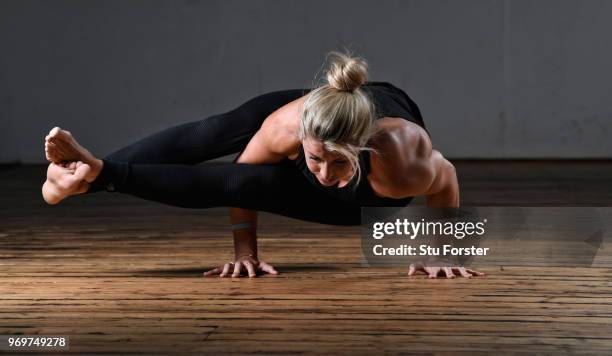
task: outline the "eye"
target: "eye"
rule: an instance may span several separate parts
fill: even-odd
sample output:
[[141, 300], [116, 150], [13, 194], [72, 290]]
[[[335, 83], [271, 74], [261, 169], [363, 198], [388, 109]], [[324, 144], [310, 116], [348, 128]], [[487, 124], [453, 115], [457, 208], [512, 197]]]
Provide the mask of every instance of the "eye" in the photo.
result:
[[343, 165], [349, 162], [345, 160], [337, 160], [335, 161], [334, 162], [334, 163], [339, 165]]
[[310, 156], [309, 158], [314, 161], [316, 162], [320, 162], [321, 161], [318, 157]]

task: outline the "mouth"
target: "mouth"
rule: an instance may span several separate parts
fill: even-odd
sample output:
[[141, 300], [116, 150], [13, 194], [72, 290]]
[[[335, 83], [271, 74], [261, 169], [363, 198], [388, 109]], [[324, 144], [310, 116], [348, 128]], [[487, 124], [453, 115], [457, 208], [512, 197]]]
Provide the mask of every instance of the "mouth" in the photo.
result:
[[336, 180], [327, 180], [319, 179], [319, 182], [324, 186], [332, 186], [336, 184], [337, 184], [338, 181]]

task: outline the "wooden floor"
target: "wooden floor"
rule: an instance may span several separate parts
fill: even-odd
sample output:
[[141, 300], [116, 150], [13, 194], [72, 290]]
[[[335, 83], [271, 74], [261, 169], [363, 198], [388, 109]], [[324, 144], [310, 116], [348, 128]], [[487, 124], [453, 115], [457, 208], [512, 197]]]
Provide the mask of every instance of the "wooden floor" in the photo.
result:
[[[192, 210], [167, 207], [123, 195], [103, 193], [70, 199], [59, 206], [44, 206], [39, 192], [45, 173], [44, 165], [0, 168], [0, 334], [70, 335], [71, 354], [115, 353], [208, 354], [254, 353], [267, 354], [305, 353], [309, 354], [438, 353], [512, 353], [517, 352], [610, 354], [612, 347], [612, 265], [598, 268], [547, 268], [479, 266], [489, 275], [480, 279], [432, 280], [406, 277], [406, 268], [362, 268], [358, 228], [317, 225], [262, 213], [259, 242], [261, 258], [276, 266], [282, 274], [275, 277], [228, 279], [200, 277], [205, 269], [229, 260], [233, 252], [226, 209]], [[462, 187], [462, 203], [466, 205], [563, 206], [612, 206], [612, 164], [608, 162], [463, 162], [456, 162]]]

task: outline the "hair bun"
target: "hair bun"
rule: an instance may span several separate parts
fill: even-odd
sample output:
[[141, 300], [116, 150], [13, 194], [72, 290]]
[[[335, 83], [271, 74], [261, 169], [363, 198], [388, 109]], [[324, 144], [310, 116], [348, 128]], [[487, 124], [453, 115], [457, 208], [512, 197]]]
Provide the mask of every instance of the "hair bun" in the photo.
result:
[[340, 91], [345, 91], [352, 92], [358, 88], [366, 82], [368, 68], [367, 63], [364, 59], [337, 52], [330, 52], [327, 57], [332, 57], [330, 65], [327, 74], [327, 81], [331, 87]]

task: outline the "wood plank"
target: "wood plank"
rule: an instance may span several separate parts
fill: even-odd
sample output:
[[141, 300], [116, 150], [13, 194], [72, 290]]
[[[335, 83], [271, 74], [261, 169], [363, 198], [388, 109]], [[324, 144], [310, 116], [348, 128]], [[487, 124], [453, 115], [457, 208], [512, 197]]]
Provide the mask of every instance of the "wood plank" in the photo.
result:
[[[334, 227], [308, 223], [269, 214], [261, 214], [260, 254], [281, 271], [281, 275], [238, 279], [202, 278], [202, 271], [231, 259], [232, 245], [226, 209], [193, 210], [172, 208], [117, 194], [96, 194], [67, 201], [59, 206], [48, 207], [40, 200], [39, 185], [44, 174], [43, 166], [26, 166], [0, 170], [0, 334], [51, 334], [71, 336], [71, 354], [141, 353], [146, 354], [333, 354], [468, 353], [559, 353], [604, 354], [612, 350], [612, 259], [608, 253], [598, 256], [594, 268], [481, 265], [488, 277], [463, 280], [408, 278], [406, 267], [368, 267], [362, 263], [359, 227]], [[476, 162], [457, 162], [462, 188], [462, 201], [474, 205], [569, 205], [612, 206], [612, 194], [607, 186], [612, 179], [612, 166], [607, 162]]]

